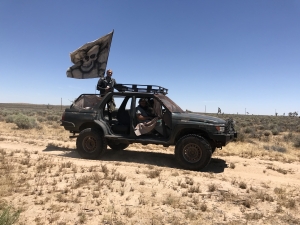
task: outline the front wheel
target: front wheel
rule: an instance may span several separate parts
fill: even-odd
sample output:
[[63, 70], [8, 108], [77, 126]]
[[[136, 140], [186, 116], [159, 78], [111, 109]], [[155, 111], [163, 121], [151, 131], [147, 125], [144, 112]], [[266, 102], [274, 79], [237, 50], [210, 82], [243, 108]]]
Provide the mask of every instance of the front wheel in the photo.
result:
[[92, 128], [88, 128], [81, 131], [76, 141], [76, 144], [77, 150], [79, 154], [82, 158], [89, 159], [97, 159], [104, 153], [107, 148], [107, 144], [102, 132], [99, 130]]
[[177, 160], [184, 168], [192, 170], [199, 170], [203, 168], [208, 165], [211, 159], [212, 154], [212, 150], [210, 145], [208, 141], [202, 137], [194, 134], [190, 134], [190, 135], [183, 136], [177, 143], [175, 147], [175, 157]]

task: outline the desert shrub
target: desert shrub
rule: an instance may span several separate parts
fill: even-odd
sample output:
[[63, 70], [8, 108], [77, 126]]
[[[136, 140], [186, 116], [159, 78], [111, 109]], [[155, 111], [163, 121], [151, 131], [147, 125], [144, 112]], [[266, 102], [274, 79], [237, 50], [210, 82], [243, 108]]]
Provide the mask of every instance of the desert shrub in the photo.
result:
[[262, 147], [266, 150], [270, 150], [270, 146], [269, 145], [265, 145]]
[[249, 127], [246, 127], [244, 131], [244, 133], [254, 133], [254, 132], [253, 128]]
[[264, 142], [269, 142], [270, 140], [270, 136], [263, 136], [260, 140]]
[[278, 135], [279, 133], [278, 129], [276, 128], [275, 128], [271, 130], [272, 134], [274, 135]]
[[246, 127], [247, 125], [247, 123], [244, 122], [237, 124], [241, 127]]
[[296, 132], [300, 132], [300, 126], [299, 124], [296, 128]]
[[5, 117], [9, 115], [11, 115], [15, 113], [13, 111], [9, 111], [5, 109], [0, 111], [0, 115], [4, 116]]
[[237, 139], [236, 137], [235, 141], [240, 142], [244, 142], [246, 140], [246, 136], [245, 133], [241, 132], [238, 132]]
[[35, 112], [33, 111], [27, 111], [25, 115], [31, 116], [35, 116]]
[[293, 132], [292, 134], [291, 132], [283, 136], [283, 140], [286, 142], [288, 142], [292, 141], [294, 137]]
[[267, 130], [265, 131], [264, 132], [264, 136], [268, 137], [272, 134], [271, 131]]
[[269, 125], [269, 127], [270, 130], [277, 129], [278, 129], [278, 125], [276, 124], [273, 124]]
[[5, 122], [8, 123], [14, 123], [14, 122], [16, 115], [7, 115], [5, 118]]
[[281, 146], [274, 145], [270, 146], [269, 145], [265, 145], [262, 147], [266, 150], [273, 150], [274, 151], [283, 153], [287, 151], [287, 149], [285, 147]]
[[260, 130], [265, 130], [266, 129], [264, 125], [259, 125], [258, 128]]
[[41, 116], [37, 116], [37, 121], [40, 122], [44, 122], [48, 120], [46, 118]]
[[24, 129], [29, 129], [37, 127], [37, 123], [35, 119], [36, 118], [25, 116], [27, 115], [21, 114], [17, 114], [19, 115], [16, 115], [14, 119], [14, 123], [19, 127], [17, 128]]
[[261, 133], [259, 132], [254, 132], [249, 134], [249, 138], [255, 138], [260, 139], [261, 137]]
[[279, 133], [284, 131], [284, 127], [280, 126], [278, 126], [277, 129]]
[[60, 120], [60, 116], [55, 115], [51, 114], [49, 115], [47, 115], [47, 120], [52, 121], [59, 121]]
[[299, 148], [300, 148], [300, 136], [298, 136], [300, 135], [296, 136], [293, 140], [294, 147]]
[[45, 111], [37, 111], [36, 114], [40, 116], [46, 116], [47, 114], [47, 112]]

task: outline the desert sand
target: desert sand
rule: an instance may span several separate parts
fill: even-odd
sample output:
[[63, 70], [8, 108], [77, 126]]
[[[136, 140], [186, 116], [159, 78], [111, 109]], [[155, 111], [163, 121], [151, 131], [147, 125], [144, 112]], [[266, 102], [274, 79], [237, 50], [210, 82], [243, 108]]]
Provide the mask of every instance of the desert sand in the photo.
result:
[[26, 130], [18, 129], [15, 124], [2, 121], [0, 125], [0, 176], [0, 196], [2, 205], [8, 205], [12, 206], [10, 213], [21, 211], [16, 224], [162, 224], [300, 224], [299, 204], [300, 170], [300, 151], [287, 144], [288, 151], [284, 153], [265, 151], [263, 142], [233, 142], [215, 152], [209, 165], [203, 171], [191, 171], [182, 169], [176, 161], [174, 155], [174, 147], [164, 147], [156, 145], [148, 145], [132, 144], [127, 149], [120, 151], [115, 151], [108, 149], [100, 160], [82, 160], [76, 151], [75, 143], [77, 139], [69, 139], [69, 133], [54, 122], [50, 124], [42, 123], [38, 128]]

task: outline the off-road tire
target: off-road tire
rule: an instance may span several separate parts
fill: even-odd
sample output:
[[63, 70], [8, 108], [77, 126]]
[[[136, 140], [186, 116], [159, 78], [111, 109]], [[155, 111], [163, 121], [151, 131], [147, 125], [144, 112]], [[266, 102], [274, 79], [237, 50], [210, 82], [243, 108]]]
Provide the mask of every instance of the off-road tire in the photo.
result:
[[113, 150], [118, 151], [126, 149], [129, 145], [130, 144], [124, 143], [117, 143], [112, 140], [107, 140], [107, 143], [109, 147]]
[[210, 140], [211, 141], [207, 140], [209, 143], [211, 147], [211, 149], [212, 155], [216, 150], [217, 148], [214, 142]]
[[178, 162], [185, 168], [191, 170], [198, 170], [202, 169], [209, 164], [212, 154], [212, 150], [210, 145], [208, 141], [202, 137], [194, 134], [190, 134], [182, 137], [179, 140], [176, 144], [175, 149], [175, 157]]
[[104, 137], [102, 131], [98, 130], [94, 128], [87, 128], [83, 130], [82, 130], [77, 138], [76, 143], [77, 150], [80, 156], [85, 159], [99, 159], [102, 154], [106, 151], [107, 147], [106, 139]]

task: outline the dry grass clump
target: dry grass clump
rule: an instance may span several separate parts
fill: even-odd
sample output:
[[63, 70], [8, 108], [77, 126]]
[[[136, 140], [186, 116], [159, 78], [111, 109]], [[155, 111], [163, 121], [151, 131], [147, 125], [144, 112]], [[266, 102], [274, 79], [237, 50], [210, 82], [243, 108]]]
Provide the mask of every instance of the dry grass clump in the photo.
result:
[[180, 197], [177, 196], [173, 194], [169, 194], [164, 198], [166, 199], [163, 199], [162, 203], [165, 204], [172, 206], [174, 208], [178, 207], [180, 202]]
[[148, 179], [149, 178], [153, 178], [151, 179], [159, 177], [161, 173], [161, 170], [159, 169], [154, 169], [156, 170], [145, 171], [145, 173]]
[[212, 183], [208, 185], [208, 190], [209, 192], [213, 192], [216, 191], [217, 187], [217, 185]]

